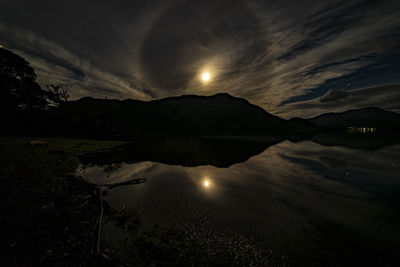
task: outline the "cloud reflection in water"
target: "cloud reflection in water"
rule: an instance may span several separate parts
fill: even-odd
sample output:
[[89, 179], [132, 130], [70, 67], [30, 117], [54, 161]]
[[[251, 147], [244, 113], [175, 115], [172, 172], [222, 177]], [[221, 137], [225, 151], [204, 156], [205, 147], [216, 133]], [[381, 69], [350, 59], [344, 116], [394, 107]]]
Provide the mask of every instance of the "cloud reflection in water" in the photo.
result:
[[[211, 166], [186, 167], [147, 162], [123, 165], [109, 175], [108, 181], [119, 182], [132, 179], [132, 175], [138, 178], [151, 178], [148, 183], [137, 186], [128, 186], [110, 191], [107, 200], [113, 207], [119, 207], [123, 204], [137, 208], [143, 212], [142, 216], [146, 223], [173, 223], [180, 226], [202, 224], [201, 226], [221, 232], [230, 229], [256, 238], [266, 245], [298, 247], [300, 243], [304, 249], [326, 249], [324, 242], [332, 238], [342, 241], [350, 240], [353, 244], [381, 243], [383, 247], [390, 243], [400, 245], [400, 229], [398, 212], [400, 205], [396, 189], [400, 187], [400, 144], [373, 151], [365, 151], [333, 146], [329, 147], [320, 145], [310, 141], [295, 143], [285, 141], [267, 149], [260, 154], [251, 158], [245, 162], [232, 165], [228, 168], [219, 168]], [[88, 167], [82, 177], [98, 182], [95, 178], [106, 179], [101, 167]], [[336, 232], [342, 229], [346, 234]], [[207, 223], [203, 222], [203, 218], [207, 218]], [[370, 241], [363, 243], [364, 238]], [[366, 248], [374, 250], [373, 246]]]

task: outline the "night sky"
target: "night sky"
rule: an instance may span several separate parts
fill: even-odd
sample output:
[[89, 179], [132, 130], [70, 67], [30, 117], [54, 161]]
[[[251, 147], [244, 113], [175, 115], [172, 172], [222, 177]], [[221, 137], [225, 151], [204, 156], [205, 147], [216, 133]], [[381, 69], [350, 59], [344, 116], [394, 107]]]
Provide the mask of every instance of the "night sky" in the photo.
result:
[[[0, 45], [26, 58], [35, 69], [42, 87], [50, 83], [71, 84], [70, 94], [73, 100], [85, 96], [125, 99], [130, 98], [148, 100], [185, 94], [209, 95], [226, 92], [238, 97], [243, 97], [272, 113], [285, 118], [315, 116], [325, 112], [338, 111], [368, 106], [375, 106], [400, 112], [400, 1], [303, 1], [291, 0], [269, 1], [265, 0], [231, 1], [169, 1], [165, 0], [133, 1], [119, 1], [101, 0], [93, 1], [1, 0], [0, 5]], [[201, 78], [204, 72], [209, 72], [210, 80], [204, 83]]]

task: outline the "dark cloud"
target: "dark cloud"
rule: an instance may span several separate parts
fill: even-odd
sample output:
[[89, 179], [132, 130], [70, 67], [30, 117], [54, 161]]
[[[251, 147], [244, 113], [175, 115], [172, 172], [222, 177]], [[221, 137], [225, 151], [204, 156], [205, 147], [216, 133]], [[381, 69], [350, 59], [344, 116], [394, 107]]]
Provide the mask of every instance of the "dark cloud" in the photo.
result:
[[[213, 94], [219, 92], [227, 92], [236, 96], [243, 97], [273, 113], [286, 117], [315, 115], [321, 111], [336, 107], [334, 102], [347, 103], [346, 107], [369, 103], [388, 108], [396, 108], [396, 103], [376, 101], [376, 95], [383, 99], [382, 84], [400, 84], [400, 2], [391, 0], [377, 1], [356, 0], [306, 1], [283, 0], [279, 1], [251, 0], [218, 1], [160, 0], [138, 1], [129, 0], [110, 1], [100, 0], [96, 1], [4, 0], [0, 2], [0, 44], [26, 58], [35, 68], [41, 85], [59, 82], [73, 84], [71, 94], [74, 99], [87, 95], [97, 97], [149, 99], [184, 94]], [[212, 74], [212, 81], [207, 84], [200, 83], [199, 76], [204, 70]], [[367, 99], [358, 101], [357, 97], [362, 94]]]

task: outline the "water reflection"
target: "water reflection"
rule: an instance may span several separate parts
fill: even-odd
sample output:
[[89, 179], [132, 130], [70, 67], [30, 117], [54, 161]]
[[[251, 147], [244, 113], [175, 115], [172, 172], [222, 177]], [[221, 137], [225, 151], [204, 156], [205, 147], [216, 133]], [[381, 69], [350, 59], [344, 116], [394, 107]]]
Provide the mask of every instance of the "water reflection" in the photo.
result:
[[80, 158], [81, 162], [85, 165], [95, 164], [107, 167], [111, 164], [120, 164], [121, 162], [130, 163], [149, 161], [165, 163], [171, 165], [179, 165], [191, 167], [202, 165], [211, 165], [219, 167], [227, 167], [240, 162], [244, 162], [251, 157], [260, 153], [270, 146], [282, 141], [282, 137], [255, 137], [225, 136], [221, 137], [215, 136], [204, 136], [202, 137], [170, 138], [145, 140], [141, 140], [122, 146], [118, 150], [106, 151], [102, 153], [89, 153], [84, 155]]
[[141, 211], [144, 224], [170, 224], [192, 229], [199, 235], [213, 231], [213, 235], [216, 240], [222, 240], [228, 236], [227, 231], [241, 234], [251, 239], [256, 239], [259, 246], [268, 250], [272, 248], [290, 256], [301, 254], [301, 257], [314, 258], [320, 262], [324, 257], [330, 262], [353, 259], [370, 264], [378, 257], [390, 263], [396, 260], [392, 257], [400, 246], [400, 145], [391, 146], [372, 151], [354, 149], [336, 146], [324, 146], [311, 141], [304, 141], [297, 143], [283, 141], [250, 158], [246, 161], [232, 165], [228, 168], [220, 168], [209, 165], [189, 167], [152, 162], [122, 163], [120, 168], [105, 173], [103, 167], [93, 164], [81, 169], [80, 174], [89, 181], [99, 183], [120, 182], [134, 178], [150, 178], [148, 183], [115, 189], [108, 194], [107, 200], [111, 206], [119, 207], [125, 204]]

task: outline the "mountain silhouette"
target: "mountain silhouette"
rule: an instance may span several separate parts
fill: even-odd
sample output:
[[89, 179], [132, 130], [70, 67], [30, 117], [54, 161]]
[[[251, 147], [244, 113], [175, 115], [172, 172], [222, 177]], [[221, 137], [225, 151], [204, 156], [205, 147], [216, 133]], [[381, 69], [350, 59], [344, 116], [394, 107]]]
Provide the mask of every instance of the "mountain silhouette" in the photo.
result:
[[394, 112], [388, 111], [374, 107], [365, 107], [367, 108], [355, 109], [340, 113], [326, 113], [310, 119], [310, 121], [319, 126], [339, 128], [354, 127], [364, 127], [377, 128], [379, 132], [379, 130], [387, 130], [396, 129], [400, 128], [400, 114]]
[[[62, 101], [56, 91], [43, 91], [36, 82], [36, 75], [33, 69], [26, 60], [10, 51], [0, 48], [0, 117], [4, 124], [2, 135], [37, 135], [98, 138], [123, 138], [130, 139], [138, 137], [161, 136], [235, 135], [250, 136], [270, 136], [290, 139], [296, 141], [311, 137], [318, 133], [332, 129], [341, 130], [347, 127], [362, 127], [377, 128], [379, 133], [383, 132], [387, 133], [400, 128], [400, 114], [376, 108], [364, 108], [338, 113], [325, 113], [309, 120], [298, 118], [286, 120], [270, 114], [262, 108], [249, 102], [245, 99], [234, 97], [226, 93], [222, 93], [210, 96], [187, 95], [150, 101], [98, 99], [87, 97], [74, 101], [65, 102], [66, 98]], [[51, 88], [60, 88], [60, 86], [51, 86]]]
[[54, 129], [64, 134], [95, 137], [128, 137], [146, 135], [150, 133], [160, 135], [272, 135], [284, 136], [312, 131], [315, 127], [312, 123], [302, 119], [286, 120], [270, 114], [260, 107], [250, 103], [245, 99], [234, 97], [225, 93], [211, 96], [186, 95], [177, 97], [171, 97], [152, 101], [95, 99], [88, 97], [65, 103], [51, 113], [50, 119]]

